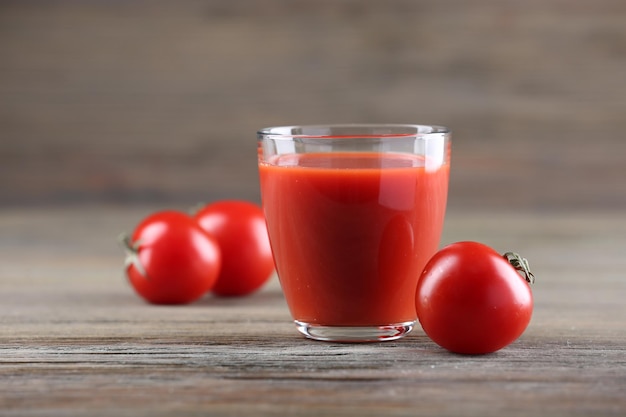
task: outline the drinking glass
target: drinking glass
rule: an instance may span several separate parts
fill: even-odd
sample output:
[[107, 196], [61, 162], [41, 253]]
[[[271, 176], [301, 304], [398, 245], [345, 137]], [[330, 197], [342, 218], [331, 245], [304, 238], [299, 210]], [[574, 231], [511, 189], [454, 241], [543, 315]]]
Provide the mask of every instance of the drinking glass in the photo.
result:
[[353, 124], [267, 127], [257, 132], [258, 162], [262, 202], [278, 276], [287, 304], [298, 330], [307, 337], [318, 340], [345, 342], [367, 342], [399, 339], [411, 331], [416, 321], [415, 294], [417, 282], [425, 264], [438, 248], [445, 215], [450, 163], [450, 130], [442, 126], [399, 124]]

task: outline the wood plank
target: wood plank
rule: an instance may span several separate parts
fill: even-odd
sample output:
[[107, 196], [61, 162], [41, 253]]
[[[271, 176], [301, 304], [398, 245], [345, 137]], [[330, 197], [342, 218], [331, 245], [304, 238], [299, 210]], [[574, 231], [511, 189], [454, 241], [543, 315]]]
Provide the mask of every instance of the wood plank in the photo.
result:
[[624, 110], [626, 50], [626, 3], [618, 0], [583, 1], [405, 1], [346, 0], [340, 1], [273, 0], [241, 3], [227, 0], [199, 1], [62, 1], [2, 1], [0, 12], [0, 204], [8, 205], [82, 202], [155, 203], [189, 204], [224, 197], [259, 199], [254, 142], [256, 129], [267, 125], [342, 122], [408, 122], [445, 124], [455, 130], [451, 205], [455, 207], [493, 208], [626, 207], [626, 151]]
[[276, 277], [259, 293], [247, 298], [225, 299], [207, 297], [189, 306], [169, 307], [147, 305], [134, 295], [121, 273], [122, 252], [114, 240], [118, 231], [131, 228], [151, 207], [86, 206], [65, 208], [0, 210], [0, 407], [7, 416], [48, 415], [192, 416], [197, 415], [436, 415], [517, 416], [538, 414], [556, 416], [593, 415], [624, 415], [626, 406], [623, 393], [626, 387], [626, 282], [623, 278], [626, 228], [621, 212], [589, 213], [542, 213], [450, 211], [442, 242], [470, 239], [486, 242], [499, 250], [516, 249], [529, 259], [538, 279], [534, 289], [536, 304], [532, 324], [516, 343], [487, 357], [452, 355], [434, 345], [419, 328], [401, 341], [376, 344], [355, 345], [314, 342], [300, 337], [291, 323]]

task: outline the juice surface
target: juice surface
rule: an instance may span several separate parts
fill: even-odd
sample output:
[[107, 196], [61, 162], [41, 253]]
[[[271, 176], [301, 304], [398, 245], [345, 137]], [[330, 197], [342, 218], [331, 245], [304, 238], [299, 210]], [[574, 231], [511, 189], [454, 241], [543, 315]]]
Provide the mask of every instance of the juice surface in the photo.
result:
[[443, 224], [447, 195], [449, 168], [447, 163], [434, 168], [425, 169], [422, 157], [408, 154], [348, 153], [287, 154], [259, 164], [263, 205], [268, 223], [268, 231], [282, 288], [294, 319], [312, 324], [334, 326], [368, 326], [393, 324], [416, 320], [415, 293], [417, 280], [426, 262], [437, 250]]

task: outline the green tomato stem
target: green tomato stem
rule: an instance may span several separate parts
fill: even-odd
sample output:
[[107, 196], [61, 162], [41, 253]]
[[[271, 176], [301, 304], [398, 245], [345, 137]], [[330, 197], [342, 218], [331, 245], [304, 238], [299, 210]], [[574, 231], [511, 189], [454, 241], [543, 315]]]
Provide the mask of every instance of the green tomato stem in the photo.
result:
[[513, 252], [506, 252], [503, 256], [524, 278], [529, 284], [534, 284], [535, 280], [534, 274], [530, 270], [529, 264], [527, 260], [518, 254]]
[[138, 253], [140, 245], [140, 241], [133, 242], [130, 236], [126, 233], [122, 233], [118, 236], [118, 240], [124, 249], [126, 254], [124, 265], [125, 269], [132, 265], [136, 268], [140, 275], [142, 275], [145, 279], [149, 279], [148, 275], [145, 269], [139, 260]]

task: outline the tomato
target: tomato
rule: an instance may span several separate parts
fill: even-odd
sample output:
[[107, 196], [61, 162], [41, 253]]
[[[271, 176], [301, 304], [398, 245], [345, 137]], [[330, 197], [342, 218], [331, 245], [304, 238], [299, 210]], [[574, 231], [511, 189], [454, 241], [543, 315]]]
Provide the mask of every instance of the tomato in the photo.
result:
[[[458, 242], [445, 247], [435, 254], [426, 265], [419, 279], [416, 292], [416, 308], [419, 321], [425, 333], [438, 345], [453, 352], [465, 354], [483, 354], [496, 351], [512, 343], [524, 332], [530, 321], [533, 308], [533, 297], [529, 284], [534, 278], [528, 269], [526, 260], [513, 253], [501, 255], [486, 245], [475, 242]], [[526, 277], [522, 277], [518, 271], [522, 272]]]
[[200, 298], [215, 284], [221, 267], [221, 256], [219, 247], [216, 241], [197, 225], [193, 218], [185, 213], [174, 211], [161, 211], [148, 216], [136, 228], [131, 238], [123, 235], [122, 239], [127, 251], [126, 272], [130, 282], [138, 294], [150, 303], [161, 304], [178, 304], [189, 303]]
[[201, 227], [217, 240], [222, 254], [222, 268], [216, 283], [212, 289], [213, 294], [223, 296], [236, 296], [249, 294], [259, 289], [269, 278], [274, 270], [274, 263], [263, 212], [260, 207], [250, 202], [235, 200], [224, 200], [207, 205], [198, 210], [194, 216]]

